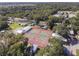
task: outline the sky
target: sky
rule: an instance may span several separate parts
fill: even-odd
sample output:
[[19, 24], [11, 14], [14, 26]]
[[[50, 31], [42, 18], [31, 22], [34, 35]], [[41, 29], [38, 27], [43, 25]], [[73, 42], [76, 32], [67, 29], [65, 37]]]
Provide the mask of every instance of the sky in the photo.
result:
[[79, 2], [79, 0], [0, 0], [0, 2]]

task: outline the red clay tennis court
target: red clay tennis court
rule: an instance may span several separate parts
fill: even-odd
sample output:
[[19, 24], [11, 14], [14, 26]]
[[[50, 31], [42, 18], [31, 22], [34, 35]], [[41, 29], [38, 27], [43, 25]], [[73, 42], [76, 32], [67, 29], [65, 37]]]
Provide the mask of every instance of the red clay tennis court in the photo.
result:
[[49, 38], [51, 37], [52, 33], [50, 30], [46, 30], [42, 29], [37, 26], [33, 26], [33, 29], [27, 33], [25, 34], [29, 39], [29, 43], [31, 44], [35, 44], [39, 46], [39, 48], [43, 48], [47, 46]]

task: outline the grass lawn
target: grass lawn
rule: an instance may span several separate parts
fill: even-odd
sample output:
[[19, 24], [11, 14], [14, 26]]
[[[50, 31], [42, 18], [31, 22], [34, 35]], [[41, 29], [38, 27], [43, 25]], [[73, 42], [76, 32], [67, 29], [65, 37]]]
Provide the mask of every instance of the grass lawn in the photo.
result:
[[76, 52], [76, 56], [79, 56], [79, 49], [77, 49]]
[[17, 23], [14, 23], [10, 25], [10, 28], [14, 30], [15, 29], [23, 27]]

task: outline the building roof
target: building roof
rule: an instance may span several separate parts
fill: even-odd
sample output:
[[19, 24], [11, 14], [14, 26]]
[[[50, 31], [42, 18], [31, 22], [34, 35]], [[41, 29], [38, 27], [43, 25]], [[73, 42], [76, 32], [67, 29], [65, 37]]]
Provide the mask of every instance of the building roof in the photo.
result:
[[28, 31], [33, 27], [30, 26], [28, 26], [26, 27], [15, 30], [16, 33], [21, 34]]
[[63, 41], [67, 42], [67, 39], [66, 39], [60, 35], [56, 33], [52, 33], [52, 37], [58, 38], [62, 40]]
[[37, 52], [36, 51], [38, 47], [39, 46], [35, 44], [31, 45], [33, 46], [33, 50], [32, 48], [33, 52]]
[[70, 34], [74, 34], [74, 30], [70, 30], [70, 32], [69, 30]]

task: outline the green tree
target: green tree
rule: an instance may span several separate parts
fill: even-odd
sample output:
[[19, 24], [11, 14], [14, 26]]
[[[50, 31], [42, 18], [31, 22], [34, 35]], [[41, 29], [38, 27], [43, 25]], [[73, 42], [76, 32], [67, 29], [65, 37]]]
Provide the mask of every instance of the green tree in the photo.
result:
[[49, 44], [51, 44], [45, 48], [39, 50], [37, 54], [37, 55], [41, 55], [54, 56], [60, 56], [64, 55], [64, 48], [62, 43], [59, 39], [53, 38], [49, 40]]
[[[0, 42], [0, 55], [4, 56], [9, 55], [24, 55], [24, 47], [26, 46], [27, 48], [27, 44], [23, 43], [24, 37], [21, 35], [15, 35], [11, 32], [9, 31], [7, 31], [3, 33], [0, 33], [0, 39], [1, 37]], [[27, 43], [27, 42], [26, 41], [26, 43]]]
[[16, 56], [23, 56], [24, 54], [24, 43], [22, 42], [18, 42], [10, 46], [9, 50], [7, 54], [9, 55]]

